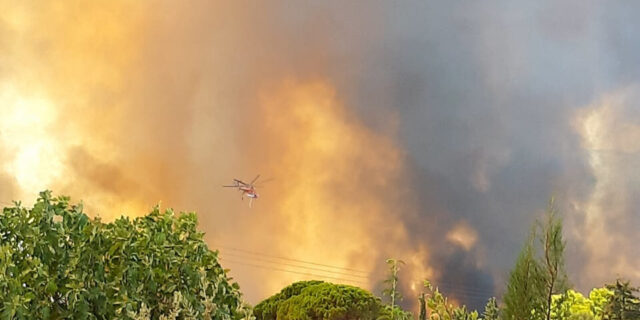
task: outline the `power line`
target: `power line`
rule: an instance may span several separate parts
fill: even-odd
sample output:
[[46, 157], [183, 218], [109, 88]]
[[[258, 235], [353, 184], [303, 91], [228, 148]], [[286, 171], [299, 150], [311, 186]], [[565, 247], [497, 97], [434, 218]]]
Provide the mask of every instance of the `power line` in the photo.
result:
[[[302, 266], [297, 266], [279, 262], [269, 261], [265, 261], [260, 259], [256, 259], [252, 257], [232, 256], [223, 253], [221, 256], [221, 259], [229, 260], [230, 257], [233, 260], [238, 262], [249, 263], [253, 263], [254, 261], [261, 262], [260, 265], [265, 265], [262, 263], [271, 264], [280, 267], [286, 268], [298, 272], [309, 272], [320, 275], [328, 275], [334, 277], [347, 279], [355, 281], [364, 282], [368, 282], [371, 280], [367, 277], [362, 277], [362, 276], [345, 273], [341, 273], [335, 272], [331, 270], [327, 270]], [[320, 273], [316, 272], [319, 271]]]
[[333, 277], [325, 275], [320, 275], [311, 273], [299, 272], [291, 270], [276, 268], [260, 265], [237, 261], [221, 258], [221, 260], [232, 263], [234, 263], [246, 266], [277, 271], [290, 273], [308, 276], [314, 277], [318, 277], [328, 279], [351, 282], [351, 283], [368, 284], [364, 282], [356, 280]]
[[483, 294], [485, 293], [477, 293], [469, 291], [459, 290], [445, 290], [443, 291], [439, 291], [442, 293], [455, 296], [457, 297], [478, 298], [486, 298], [491, 297], [494, 295], [490, 293]]
[[439, 285], [441, 286], [437, 286], [433, 286], [438, 289], [439, 292], [445, 294], [449, 294], [457, 296], [463, 296], [480, 298], [484, 298], [493, 296], [493, 292], [481, 290], [473, 289], [475, 288], [454, 287], [450, 287]]
[[338, 272], [331, 270], [310, 267], [272, 261], [265, 260], [264, 258], [249, 257], [231, 254], [229, 253], [221, 253], [221, 257], [230, 257], [236, 259], [241, 259], [244, 261], [255, 261], [272, 264], [285, 267], [289, 267], [298, 269], [302, 269], [306, 271], [310, 271], [314, 272], [317, 271], [330, 274], [334, 276], [341, 276], [352, 277], [361, 279], [369, 281], [369, 277], [362, 276], [362, 275]]
[[494, 291], [484, 290], [472, 287], [467, 287], [450, 283], [445, 282], [438, 286], [435, 286], [448, 291], [457, 291], [455, 290], [461, 291], [477, 293], [482, 294], [492, 294], [493, 292]]
[[[355, 274], [336, 272], [332, 270], [323, 269], [297, 265], [285, 263], [277, 261], [269, 261], [262, 258], [257, 258], [248, 256], [236, 255], [224, 252], [220, 252], [221, 256], [220, 257], [221, 260], [232, 261], [238, 263], [246, 263], [250, 264], [255, 260], [261, 261], [272, 264], [277, 266], [298, 268], [301, 269], [314, 271], [318, 271], [329, 274], [332, 277], [348, 280], [351, 280], [363, 283], [368, 283], [371, 279], [367, 277]], [[297, 270], [290, 270], [297, 272], [305, 272], [305, 274], [310, 274], [305, 271]], [[314, 275], [325, 276], [324, 274], [320, 274], [314, 273]], [[360, 279], [352, 279], [347, 277], [356, 277]], [[233, 259], [226, 258], [226, 256], [231, 256]], [[269, 266], [260, 265], [260, 266], [269, 267]], [[347, 276], [345, 277], [339, 277], [341, 276]]]
[[[225, 252], [220, 251], [221, 255], [227, 255], [244, 261], [231, 260], [220, 257], [226, 261], [253, 267], [297, 274], [320, 277], [344, 281], [349, 281], [367, 285], [372, 283], [371, 278], [360, 274], [346, 273], [338, 271], [337, 270], [346, 270], [368, 274], [367, 272], [360, 270], [307, 261], [279, 256], [275, 256], [242, 249], [218, 245], [217, 247], [226, 249]], [[483, 290], [470, 287], [465, 287], [453, 282], [434, 281], [434, 285], [442, 289], [447, 293], [461, 297], [483, 299], [493, 296], [493, 291]], [[296, 270], [281, 269], [268, 266], [253, 264], [243, 259], [254, 259], [259, 260], [276, 265], [286, 267], [290, 267], [327, 273], [332, 275], [324, 275]], [[277, 259], [316, 266], [337, 269], [336, 271], [301, 265], [290, 264], [276, 260]], [[366, 282], [361, 280], [345, 278], [341, 276], [355, 277], [370, 281]], [[228, 252], [226, 250], [237, 251], [235, 252]], [[259, 256], [264, 258], [257, 258], [253, 256]], [[270, 259], [275, 261], [266, 260], [265, 258]]]
[[291, 267], [323, 272], [330, 273], [336, 275], [349, 276], [369, 280], [369, 277], [363, 276], [364, 275], [345, 273], [341, 272], [337, 272], [333, 270], [329, 270], [320, 268], [317, 268], [292, 264], [275, 261], [270, 261], [265, 258], [258, 258], [245, 255], [226, 252], [221, 251], [221, 255], [225, 256], [226, 255], [237, 258], [241, 258], [244, 259], [248, 258], [269, 263], [281, 265]]
[[279, 259], [295, 262], [302, 263], [319, 266], [350, 271], [354, 272], [358, 272], [366, 275], [368, 272], [360, 270], [343, 267], [324, 264], [313, 262], [295, 259], [277, 256], [269, 255], [252, 251], [241, 249], [234, 248], [220, 245], [215, 245], [218, 247], [229, 250], [247, 253], [248, 254], [256, 255], [270, 258]]
[[[291, 266], [304, 269], [313, 270], [317, 270], [323, 272], [329, 273], [332, 275], [328, 275], [306, 272], [300, 272], [300, 270], [293, 270], [274, 268], [272, 266], [258, 265], [250, 263], [245, 260], [248, 257], [239, 256], [234, 257], [241, 259], [240, 261], [236, 260], [228, 259], [221, 257], [221, 259], [230, 262], [257, 267], [260, 268], [300, 274], [354, 282], [367, 285], [371, 282], [364, 282], [361, 280], [339, 276], [345, 275], [352, 277], [357, 275], [352, 275], [341, 273], [336, 273], [329, 270], [313, 269], [307, 267], [284, 264], [284, 263], [268, 261], [268, 263], [283, 266]], [[455, 296], [464, 298], [483, 299], [493, 296], [493, 291], [481, 290], [474, 288], [464, 287], [448, 282], [438, 282], [438, 288], [441, 289], [441, 292], [451, 294]], [[363, 277], [363, 279], [372, 280], [369, 278]]]
[[486, 301], [490, 298], [495, 296], [493, 295], [473, 294], [457, 292], [446, 292], [442, 295], [450, 299], [467, 300], [482, 300]]

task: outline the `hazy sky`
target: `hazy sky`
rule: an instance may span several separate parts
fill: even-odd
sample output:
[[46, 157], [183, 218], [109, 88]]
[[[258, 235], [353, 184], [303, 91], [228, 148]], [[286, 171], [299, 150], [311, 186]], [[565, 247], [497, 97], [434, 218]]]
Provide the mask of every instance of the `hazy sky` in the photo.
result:
[[[378, 293], [389, 256], [406, 261], [400, 277], [409, 304], [413, 301], [421, 279], [428, 277], [459, 301], [479, 307], [489, 296], [502, 293], [507, 275], [534, 220], [541, 215], [553, 195], [564, 216], [570, 282], [583, 291], [623, 277], [639, 282], [640, 173], [636, 169], [640, 164], [640, 23], [636, 17], [640, 4], [587, 1], [370, 1], [365, 4], [340, 1], [219, 2], [78, 1], [49, 4], [0, 0], [0, 203], [18, 199], [31, 203], [39, 190], [50, 189], [84, 202], [89, 214], [110, 218], [123, 214], [140, 216], [157, 203], [180, 210], [197, 211], [211, 247], [221, 249], [224, 265], [232, 270], [248, 300], [255, 303], [293, 281], [316, 277], [360, 285]], [[274, 180], [264, 186], [253, 210], [234, 191], [219, 187], [234, 178], [250, 179], [258, 173]], [[299, 263], [274, 257], [321, 263], [300, 268]]]

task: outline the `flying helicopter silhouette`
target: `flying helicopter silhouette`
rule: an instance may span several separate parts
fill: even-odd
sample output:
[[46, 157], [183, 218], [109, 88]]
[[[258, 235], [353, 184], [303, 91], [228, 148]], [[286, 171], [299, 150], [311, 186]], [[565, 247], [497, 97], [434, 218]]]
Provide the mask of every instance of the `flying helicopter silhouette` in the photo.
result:
[[[236, 188], [242, 192], [241, 199], [243, 200], [246, 195], [249, 199], [249, 206], [251, 209], [253, 200], [259, 198], [259, 195], [256, 190], [257, 186], [256, 185], [257, 180], [261, 177], [259, 173], [250, 183], [246, 183], [239, 179], [233, 179], [234, 182], [233, 185], [223, 185], [223, 187], [230, 188]], [[272, 179], [264, 180], [261, 182], [264, 183]]]

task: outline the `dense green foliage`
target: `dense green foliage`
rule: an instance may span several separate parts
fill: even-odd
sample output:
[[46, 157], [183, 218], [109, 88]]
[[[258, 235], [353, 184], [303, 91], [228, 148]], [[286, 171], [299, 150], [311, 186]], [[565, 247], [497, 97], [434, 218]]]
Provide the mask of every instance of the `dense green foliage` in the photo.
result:
[[[568, 278], [564, 269], [564, 254], [565, 244], [562, 234], [562, 221], [558, 216], [552, 201], [547, 214], [545, 223], [538, 223], [534, 229], [531, 236], [521, 252], [511, 273], [503, 300], [504, 304], [503, 315], [503, 320], [539, 320], [543, 319], [554, 320], [598, 320], [631, 319], [640, 320], [640, 300], [632, 294], [638, 290], [630, 286], [628, 282], [617, 281], [614, 285], [592, 290], [588, 298], [573, 290], [569, 289]], [[541, 247], [536, 247], [536, 242]]]
[[597, 288], [592, 290], [588, 297], [583, 296], [579, 291], [569, 290], [562, 294], [557, 294], [552, 297], [551, 319], [555, 320], [574, 319], [587, 319], [602, 320], [605, 316], [605, 308], [613, 294], [613, 292], [605, 288]]
[[[429, 319], [434, 320], [478, 320], [478, 312], [467, 310], [466, 306], [455, 306], [448, 302], [448, 298], [441, 294], [438, 288], [434, 288], [428, 280], [424, 280], [424, 289], [427, 290], [420, 295], [423, 297], [427, 296], [426, 303], [429, 315]], [[425, 316], [426, 318], [426, 311]]]
[[389, 309], [384, 306], [380, 300], [367, 291], [353, 286], [334, 284], [318, 281], [306, 281], [295, 283], [283, 289], [277, 294], [263, 301], [254, 307], [254, 314], [257, 320], [307, 320], [324, 319], [329, 320], [374, 319], [384, 318], [389, 319]]
[[551, 319], [552, 300], [555, 294], [564, 293], [568, 288], [568, 281], [564, 266], [564, 254], [565, 244], [562, 233], [562, 221], [557, 212], [552, 199], [547, 212], [544, 223], [537, 223], [534, 227], [529, 239], [522, 250], [511, 273], [504, 298], [505, 307], [504, 318], [508, 320], [522, 320]]
[[534, 320], [541, 319], [541, 315], [543, 314], [544, 284], [541, 271], [541, 267], [534, 254], [533, 241], [533, 235], [523, 248], [513, 269], [510, 274], [506, 292], [503, 298], [504, 305], [503, 315], [505, 320]]
[[276, 319], [278, 308], [281, 304], [291, 298], [301, 294], [302, 290], [315, 285], [325, 283], [322, 281], [313, 280], [311, 281], [303, 281], [294, 283], [284, 288], [280, 292], [256, 305], [254, 309], [254, 314], [257, 319]]
[[629, 320], [633, 319], [635, 320], [640, 319], [640, 299], [633, 293], [639, 291], [639, 289], [631, 286], [628, 281], [617, 280], [615, 284], [607, 285], [607, 289], [611, 290], [613, 294], [609, 300], [605, 308], [605, 319], [610, 320]]
[[485, 309], [482, 318], [484, 320], [498, 320], [500, 315], [500, 311], [495, 297], [491, 297], [493, 298], [490, 298], [485, 307]]
[[[148, 215], [135, 219], [121, 218], [111, 223], [104, 223], [97, 219], [91, 219], [83, 213], [81, 205], [70, 205], [67, 197], [52, 197], [50, 192], [42, 192], [32, 209], [24, 208], [18, 202], [14, 207], [4, 208], [0, 220], [0, 310], [2, 319], [129, 319], [137, 312], [146, 313], [145, 318], [156, 319], [172, 312], [182, 319], [192, 318], [239, 319], [245, 314], [237, 284], [231, 282], [218, 262], [217, 253], [209, 250], [203, 240], [203, 233], [196, 231], [197, 219], [194, 213], [177, 215], [169, 210], [161, 213], [157, 207]], [[176, 311], [176, 303], [181, 309]]]
[[[218, 262], [217, 252], [210, 251], [203, 240], [203, 234], [197, 231], [197, 217], [192, 213], [175, 215], [170, 209], [162, 212], [156, 207], [148, 216], [132, 219], [124, 217], [110, 223], [104, 223], [99, 219], [92, 219], [82, 212], [82, 205], [71, 205], [67, 197], [52, 197], [50, 192], [42, 192], [33, 208], [25, 208], [19, 203], [3, 210], [0, 219], [0, 319], [131, 319], [135, 320], [254, 319], [250, 308], [243, 304], [238, 286], [232, 282]], [[592, 290], [587, 297], [568, 288], [567, 276], [564, 270], [564, 241], [562, 235], [562, 222], [551, 205], [546, 221], [534, 227], [510, 274], [501, 309], [495, 298], [489, 299], [481, 319], [478, 312], [453, 304], [428, 281], [424, 281], [424, 289], [419, 295], [419, 320], [640, 320], [640, 299], [634, 294], [639, 291], [627, 281], [618, 280], [615, 284]], [[396, 306], [401, 299], [399, 271], [403, 261], [388, 259], [389, 275], [383, 295], [388, 297], [388, 304], [363, 289], [319, 281], [296, 282], [256, 306], [253, 313], [258, 320], [353, 320], [357, 319], [400, 320], [412, 319], [412, 314]]]

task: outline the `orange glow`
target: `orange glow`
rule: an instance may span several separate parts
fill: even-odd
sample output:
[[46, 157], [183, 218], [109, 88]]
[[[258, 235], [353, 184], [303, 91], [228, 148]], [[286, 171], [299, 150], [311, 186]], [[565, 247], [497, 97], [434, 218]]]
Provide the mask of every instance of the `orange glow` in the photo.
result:
[[[81, 3], [21, 4], [0, 0], [0, 43], [8, 48], [0, 53], [0, 69], [8, 71], [0, 77], [0, 128], [0, 177], [7, 176], [12, 185], [0, 191], [1, 203], [14, 199], [33, 200], [37, 192], [47, 188], [83, 201], [87, 213], [109, 220], [122, 215], [140, 216], [161, 200], [167, 206], [200, 212], [201, 225], [215, 248], [218, 240], [230, 242], [241, 248], [365, 271], [360, 276], [334, 280], [373, 289], [383, 277], [379, 268], [389, 256], [407, 261], [404, 277], [411, 279], [434, 276], [435, 271], [425, 264], [430, 250], [424, 245], [412, 245], [399, 216], [415, 214], [415, 206], [401, 182], [406, 179], [405, 154], [393, 136], [398, 121], [393, 113], [388, 115], [390, 125], [382, 134], [367, 127], [345, 104], [329, 78], [287, 80], [287, 73], [265, 79], [264, 73], [251, 76], [252, 86], [233, 78], [236, 69], [230, 70], [218, 53], [237, 38], [234, 34], [212, 34], [221, 40], [213, 52], [176, 42], [192, 36], [192, 43], [200, 43], [201, 34], [192, 35], [191, 27], [212, 30], [208, 22], [203, 26], [180, 8], [149, 8], [142, 2], [116, 1], [96, 1]], [[304, 275], [249, 268], [224, 261], [253, 302], [272, 294], [293, 281], [310, 278]], [[250, 212], [235, 194], [219, 187], [229, 179], [259, 173], [276, 179], [260, 192], [261, 196]], [[227, 92], [242, 91], [252, 106], [240, 104]], [[176, 13], [169, 21], [163, 10]]]
[[447, 233], [446, 238], [451, 242], [463, 248], [468, 251], [474, 247], [477, 241], [477, 233], [466, 221], [461, 221], [451, 230]]
[[[347, 110], [332, 87], [325, 81], [303, 82], [287, 81], [263, 93], [260, 100], [260, 113], [264, 125], [257, 134], [265, 144], [255, 152], [264, 154], [260, 164], [279, 180], [268, 186], [270, 190], [280, 190], [279, 194], [269, 193], [269, 217], [278, 231], [275, 241], [278, 245], [277, 249], [287, 256], [302, 257], [309, 261], [320, 261], [333, 265], [370, 271], [369, 278], [355, 284], [373, 287], [379, 280], [372, 274], [374, 265], [388, 257], [379, 256], [380, 251], [390, 247], [396, 248], [397, 255], [410, 257], [412, 253], [404, 251], [408, 244], [404, 227], [389, 218], [393, 213], [410, 207], [397, 202], [393, 188], [404, 175], [403, 153], [389, 137], [379, 135], [367, 129]], [[285, 274], [281, 277], [269, 278], [265, 292], [273, 292], [300, 277]], [[416, 261], [424, 261], [426, 251], [416, 255]]]

